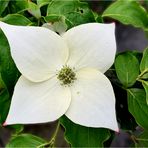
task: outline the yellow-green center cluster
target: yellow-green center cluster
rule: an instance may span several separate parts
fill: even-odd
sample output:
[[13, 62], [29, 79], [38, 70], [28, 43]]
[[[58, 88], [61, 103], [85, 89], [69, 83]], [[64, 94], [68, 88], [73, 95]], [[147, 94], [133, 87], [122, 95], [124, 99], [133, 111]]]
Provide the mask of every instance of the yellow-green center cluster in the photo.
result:
[[60, 80], [62, 85], [68, 85], [68, 86], [74, 82], [75, 79], [76, 81], [76, 75], [74, 71], [72, 70], [74, 69], [72, 69], [66, 65], [64, 66], [63, 67], [60, 71], [59, 70], [58, 77], [56, 77]]

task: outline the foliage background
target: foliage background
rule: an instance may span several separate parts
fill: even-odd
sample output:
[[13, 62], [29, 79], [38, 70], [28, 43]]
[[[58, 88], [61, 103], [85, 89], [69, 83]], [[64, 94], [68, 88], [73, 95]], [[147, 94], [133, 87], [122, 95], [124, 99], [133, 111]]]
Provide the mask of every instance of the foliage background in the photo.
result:
[[[126, 92], [129, 89], [134, 92], [135, 90], [131, 90], [131, 87], [141, 89], [137, 91], [143, 95], [144, 90], [142, 85], [138, 82], [135, 83], [133, 79], [136, 79], [131, 77], [131, 82], [125, 82], [124, 73], [120, 73], [119, 69], [130, 59], [134, 59], [130, 62], [133, 63], [132, 68], [138, 60], [141, 62], [142, 54], [137, 52], [138, 50], [142, 51], [148, 46], [148, 41], [145, 35], [147, 31], [148, 27], [148, 19], [147, 12], [145, 13], [140, 9], [142, 4], [147, 10], [148, 6], [148, 1], [139, 1], [139, 3], [135, 1], [131, 2], [130, 0], [124, 0], [122, 1], [86, 1], [91, 9], [95, 12], [95, 21], [91, 16], [90, 9], [84, 5], [80, 7], [79, 5], [77, 10], [80, 14], [74, 13], [71, 15], [65, 15], [66, 19], [60, 18], [56, 15], [49, 15], [55, 10], [54, 6], [50, 9], [48, 9], [48, 17], [45, 18], [45, 21], [50, 22], [58, 22], [63, 29], [65, 26], [65, 21], [69, 28], [73, 26], [83, 23], [94, 21], [102, 22], [102, 19], [101, 15], [116, 14], [125, 16], [116, 17], [116, 15], [111, 15], [108, 17], [104, 17], [104, 22], [109, 22], [116, 21], [116, 35], [118, 51], [124, 51], [131, 50], [128, 52], [126, 52], [118, 56], [118, 61], [117, 59], [115, 63], [116, 73], [110, 71], [106, 73], [113, 83], [119, 84], [119, 86], [115, 85], [114, 86], [117, 102], [117, 114], [121, 123], [121, 128], [123, 129], [120, 134], [116, 134], [115, 139], [113, 131], [109, 140], [105, 142], [105, 145], [118, 146], [127, 146], [131, 145], [142, 146], [148, 146], [148, 134], [147, 132], [148, 128], [144, 126], [148, 124], [148, 110], [145, 106], [146, 115], [140, 124], [146, 129], [144, 135], [141, 135], [141, 139], [146, 139], [143, 145], [143, 141], [136, 141], [135, 136], [140, 135], [144, 129], [138, 126], [135, 120], [139, 119], [136, 114], [131, 115], [128, 111], [132, 112], [133, 106], [128, 104], [132, 98], [129, 93], [128, 100]], [[33, 25], [41, 25], [43, 20], [39, 18], [41, 16], [39, 9], [35, 6], [36, 1], [31, 2], [29, 8], [26, 7], [25, 2], [21, 1], [0, 1], [0, 8], [1, 20], [5, 22], [14, 24], [15, 23], [21, 25], [26, 25], [30, 23]], [[9, 95], [12, 96], [13, 87], [19, 75], [15, 69], [14, 63], [5, 62], [5, 58], [10, 58], [9, 50], [5, 52], [0, 51], [1, 65], [9, 66], [10, 69], [6, 70], [1, 68], [1, 74], [11, 74], [7, 77], [3, 77], [2, 79], [5, 83], [1, 82], [1, 87], [7, 86], [7, 90], [1, 89], [1, 92], [0, 112], [4, 114], [0, 120], [3, 121], [8, 111], [3, 111], [3, 104], [8, 108], [9, 104], [6, 100], [9, 98], [5, 92], [5, 91], [9, 91]], [[35, 135], [43, 138], [46, 140], [50, 139], [55, 129], [57, 123], [50, 123], [52, 124], [36, 125], [28, 125], [24, 126], [24, 133], [31, 133]], [[13, 136], [18, 133], [22, 130], [22, 126], [18, 126], [6, 127], [0, 127], [0, 146], [4, 146], [9, 141], [13, 132]], [[56, 139], [56, 146], [69, 146], [64, 139], [64, 134], [63, 136], [64, 129], [61, 127], [60, 131]], [[43, 0], [38, 1], [43, 17], [46, 15], [45, 11], [47, 8], [45, 3], [51, 1]], [[136, 77], [139, 75], [139, 67], [132, 71], [130, 67], [127, 67], [126, 71], [136, 74], [136, 69], [138, 70], [138, 74]], [[14, 15], [12, 20], [9, 14], [14, 14], [18, 13], [26, 17], [26, 18], [15, 16]], [[2, 45], [9, 49], [6, 44], [4, 41], [0, 40], [2, 47]], [[69, 11], [70, 8], [64, 5], [65, 11]], [[72, 139], [73, 145], [76, 146], [75, 143], [80, 143]], [[56, 31], [59, 31], [59, 26], [55, 26]], [[101, 133], [97, 136], [103, 136], [105, 132]], [[13, 79], [9, 79], [7, 78], [13, 75]], [[139, 99], [146, 97], [140, 95]], [[41, 143], [40, 139], [35, 139], [35, 141], [39, 141]], [[2, 104], [1, 102], [4, 100], [1, 98], [6, 98]], [[73, 24], [69, 22], [75, 20]], [[115, 5], [111, 6], [112, 3], [115, 3]], [[136, 53], [131, 51], [136, 50]], [[139, 112], [138, 107], [136, 112]], [[68, 119], [63, 119], [64, 122]], [[8, 7], [7, 6], [7, 2], [9, 2]], [[81, 17], [81, 12], [83, 16], [85, 17]], [[62, 6], [64, 3], [59, 4]], [[122, 59], [122, 62], [119, 61]], [[117, 72], [118, 78], [116, 75]], [[143, 105], [146, 106], [146, 103]], [[124, 17], [128, 16], [128, 18]], [[27, 12], [25, 10], [26, 8]]]

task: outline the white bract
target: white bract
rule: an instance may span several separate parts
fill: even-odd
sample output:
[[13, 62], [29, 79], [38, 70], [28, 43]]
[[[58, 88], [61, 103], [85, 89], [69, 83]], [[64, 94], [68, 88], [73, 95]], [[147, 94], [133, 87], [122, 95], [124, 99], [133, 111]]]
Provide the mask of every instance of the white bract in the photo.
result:
[[42, 27], [24, 26], [15, 26], [0, 22], [0, 27], [6, 36], [9, 43], [12, 57], [17, 67], [22, 74], [15, 87], [10, 108], [6, 121], [6, 125], [15, 124], [42, 123], [56, 120], [64, 114], [75, 123], [89, 127], [103, 127], [118, 131], [115, 109], [115, 98], [112, 86], [109, 80], [103, 73], [110, 68], [114, 61], [116, 49], [115, 34], [115, 23], [109, 24], [91, 23], [80, 25], [69, 30], [61, 36], [50, 30]]

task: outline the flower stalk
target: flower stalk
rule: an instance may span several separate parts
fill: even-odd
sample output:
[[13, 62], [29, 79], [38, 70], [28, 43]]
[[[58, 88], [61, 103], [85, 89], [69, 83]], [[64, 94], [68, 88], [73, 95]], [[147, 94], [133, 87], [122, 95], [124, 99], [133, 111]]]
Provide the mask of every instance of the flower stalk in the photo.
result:
[[58, 120], [58, 123], [54, 133], [53, 134], [53, 135], [49, 142], [39, 145], [37, 148], [50, 147], [51, 148], [55, 147], [55, 143], [58, 132], [60, 128], [60, 123]]

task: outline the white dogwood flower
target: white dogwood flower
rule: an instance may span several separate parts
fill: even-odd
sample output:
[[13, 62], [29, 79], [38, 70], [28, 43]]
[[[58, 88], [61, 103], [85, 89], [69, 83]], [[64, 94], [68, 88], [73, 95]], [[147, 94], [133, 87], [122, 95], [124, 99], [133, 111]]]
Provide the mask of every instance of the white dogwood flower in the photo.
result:
[[113, 63], [115, 56], [116, 49], [115, 34], [115, 24], [109, 24], [91, 23], [80, 25], [69, 30], [61, 36], [46, 28], [29, 26], [15, 26], [0, 22], [0, 27], [6, 36], [8, 40], [12, 57], [17, 67], [22, 74], [15, 87], [9, 112], [5, 124], [9, 125], [14, 124], [42, 123], [56, 120], [64, 114], [75, 123], [89, 127], [103, 127], [118, 131], [115, 109], [115, 98], [112, 86], [109, 80], [103, 73], [108, 70]]

